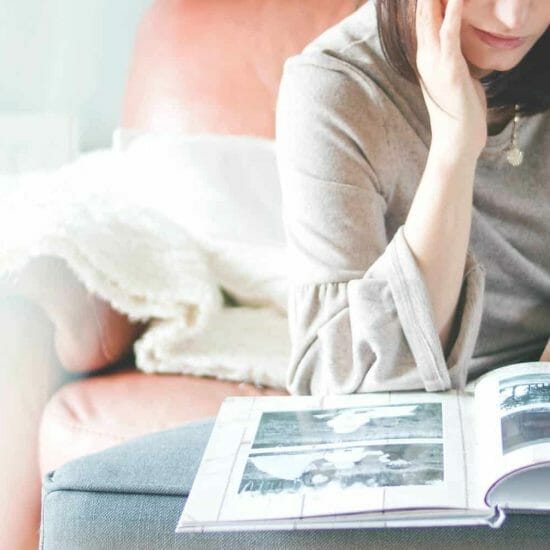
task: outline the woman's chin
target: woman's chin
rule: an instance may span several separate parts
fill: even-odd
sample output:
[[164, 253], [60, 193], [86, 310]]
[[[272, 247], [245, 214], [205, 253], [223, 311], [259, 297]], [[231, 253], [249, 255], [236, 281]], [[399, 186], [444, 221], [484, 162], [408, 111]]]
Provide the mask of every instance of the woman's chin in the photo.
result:
[[498, 58], [489, 59], [482, 57], [478, 57], [470, 56], [468, 60], [468, 66], [469, 64], [471, 74], [476, 78], [482, 78], [495, 71], [504, 72], [509, 71], [516, 67], [522, 60], [523, 56], [513, 55], [515, 56], [498, 56]]

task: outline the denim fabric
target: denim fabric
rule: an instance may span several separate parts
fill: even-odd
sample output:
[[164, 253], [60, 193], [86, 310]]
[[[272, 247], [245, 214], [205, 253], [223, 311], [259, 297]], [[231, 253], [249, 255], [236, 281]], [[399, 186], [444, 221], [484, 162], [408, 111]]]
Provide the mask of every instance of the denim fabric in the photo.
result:
[[139, 438], [102, 452], [71, 462], [45, 477], [43, 491], [42, 550], [138, 550], [247, 548], [254, 549], [296, 549], [311, 548], [322, 550], [366, 548], [387, 549], [430, 549], [441, 548], [461, 550], [470, 548], [527, 550], [548, 548], [550, 531], [550, 516], [510, 516], [499, 530], [486, 527], [461, 528], [344, 530], [290, 532], [256, 532], [205, 534], [174, 534], [175, 527], [190, 488], [212, 426], [212, 422], [200, 422]]

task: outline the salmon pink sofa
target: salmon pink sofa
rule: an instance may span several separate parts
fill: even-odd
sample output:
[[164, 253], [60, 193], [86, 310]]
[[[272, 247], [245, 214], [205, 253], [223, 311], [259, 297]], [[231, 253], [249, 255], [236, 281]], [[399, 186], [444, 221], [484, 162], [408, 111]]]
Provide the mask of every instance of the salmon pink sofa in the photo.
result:
[[[362, 0], [156, 0], [146, 13], [138, 30], [128, 78], [120, 124], [121, 128], [135, 132], [208, 133], [257, 136], [274, 139], [275, 105], [283, 64], [286, 58], [299, 52], [309, 41], [356, 10]], [[176, 426], [184, 422], [214, 416], [226, 396], [279, 394], [284, 392], [250, 385], [184, 375], [150, 375], [136, 370], [130, 361], [113, 373], [96, 375], [65, 385], [51, 398], [43, 414], [40, 433], [40, 465], [43, 474], [75, 458], [110, 447], [131, 438]]]

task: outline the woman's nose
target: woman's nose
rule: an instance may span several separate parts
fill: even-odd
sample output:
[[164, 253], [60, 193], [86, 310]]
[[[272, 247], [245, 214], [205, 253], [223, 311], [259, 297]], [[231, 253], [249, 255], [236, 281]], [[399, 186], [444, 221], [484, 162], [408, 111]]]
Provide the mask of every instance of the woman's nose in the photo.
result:
[[495, 0], [495, 16], [508, 31], [521, 30], [527, 18], [530, 8], [531, 0]]

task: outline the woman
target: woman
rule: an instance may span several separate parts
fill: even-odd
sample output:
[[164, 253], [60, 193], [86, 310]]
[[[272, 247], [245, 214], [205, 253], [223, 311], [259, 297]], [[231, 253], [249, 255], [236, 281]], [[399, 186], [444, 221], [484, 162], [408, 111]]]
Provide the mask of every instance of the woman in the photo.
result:
[[407, 389], [442, 390], [463, 385], [468, 379], [502, 364], [540, 359], [550, 334], [550, 256], [547, 252], [550, 196], [550, 68], [550, 3], [546, 0], [373, 0], [315, 40], [285, 64], [277, 108], [277, 149], [283, 192], [283, 215], [292, 265], [289, 317], [292, 346], [288, 384], [292, 393], [337, 393]]

